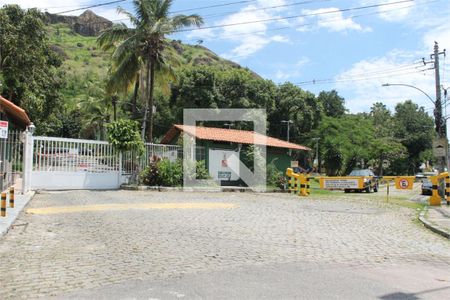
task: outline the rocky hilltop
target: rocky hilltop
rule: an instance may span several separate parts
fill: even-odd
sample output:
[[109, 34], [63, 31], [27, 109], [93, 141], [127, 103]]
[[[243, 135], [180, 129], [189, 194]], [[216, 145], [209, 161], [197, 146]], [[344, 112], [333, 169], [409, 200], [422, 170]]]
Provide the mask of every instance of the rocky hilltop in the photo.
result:
[[103, 29], [109, 28], [114, 24], [107, 19], [97, 15], [90, 10], [87, 10], [79, 16], [66, 16], [54, 14], [46, 13], [46, 15], [50, 24], [62, 23], [67, 24], [71, 27], [72, 30], [81, 35], [86, 36], [98, 36]]

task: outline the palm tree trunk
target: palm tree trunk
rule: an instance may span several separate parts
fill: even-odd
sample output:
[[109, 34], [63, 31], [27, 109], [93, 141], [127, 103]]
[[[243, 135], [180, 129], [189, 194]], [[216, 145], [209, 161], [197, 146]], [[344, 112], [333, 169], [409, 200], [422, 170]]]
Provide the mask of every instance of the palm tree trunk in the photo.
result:
[[[147, 129], [148, 113], [148, 108], [149, 100], [145, 101], [144, 114], [142, 125], [141, 139], [145, 142], [145, 138]], [[146, 77], [148, 81], [150, 77], [151, 68], [151, 64], [149, 60], [147, 63], [147, 72]], [[148, 83], [145, 89], [146, 91], [145, 96], [149, 95], [149, 85]]]
[[153, 103], [154, 103], [153, 99], [154, 83], [154, 79], [155, 63], [151, 61], [150, 66], [150, 75], [148, 89], [149, 89], [148, 98], [148, 106], [149, 112], [148, 110], [149, 118], [149, 125], [148, 140], [151, 144], [153, 137]]
[[140, 77], [141, 76], [137, 75], [132, 98], [131, 102], [132, 106], [131, 108], [132, 112], [132, 119], [136, 119], [137, 117], [137, 100], [139, 88]]

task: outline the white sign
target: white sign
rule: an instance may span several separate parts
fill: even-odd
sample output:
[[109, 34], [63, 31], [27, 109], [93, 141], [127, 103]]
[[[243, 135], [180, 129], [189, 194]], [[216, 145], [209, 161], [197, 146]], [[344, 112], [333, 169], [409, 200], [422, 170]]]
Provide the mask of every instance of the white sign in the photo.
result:
[[359, 180], [357, 179], [324, 179], [324, 188], [327, 189], [358, 189], [359, 187]]
[[9, 138], [8, 137], [8, 122], [6, 121], [0, 121], [0, 138], [5, 139]]
[[239, 170], [239, 151], [227, 150], [215, 150], [209, 149], [209, 170], [211, 177], [217, 180], [228, 180], [235, 181], [240, 179], [239, 174], [236, 174], [233, 170]]

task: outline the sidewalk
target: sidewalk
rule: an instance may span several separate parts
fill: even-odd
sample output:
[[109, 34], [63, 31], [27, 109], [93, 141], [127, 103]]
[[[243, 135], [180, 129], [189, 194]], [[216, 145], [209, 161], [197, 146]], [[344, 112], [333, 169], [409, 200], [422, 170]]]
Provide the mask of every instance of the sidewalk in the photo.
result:
[[8, 196], [7, 202], [6, 217], [1, 217], [0, 215], [0, 237], [7, 233], [9, 229], [22, 210], [33, 197], [35, 193], [34, 191], [31, 191], [23, 195], [18, 193], [15, 194], [15, 203], [14, 208], [10, 208], [9, 205], [9, 198]]
[[423, 211], [420, 215], [419, 219], [426, 227], [435, 232], [441, 235], [450, 239], [450, 205], [447, 205], [445, 201], [443, 201], [440, 207], [436, 206], [432, 206], [428, 207], [428, 211]]

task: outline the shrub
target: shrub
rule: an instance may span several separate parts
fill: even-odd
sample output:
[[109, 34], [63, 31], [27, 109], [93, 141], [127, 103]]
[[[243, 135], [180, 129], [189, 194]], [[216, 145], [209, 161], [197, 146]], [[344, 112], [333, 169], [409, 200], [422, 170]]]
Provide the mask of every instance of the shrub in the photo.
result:
[[271, 186], [275, 186], [281, 189], [284, 189], [286, 181], [286, 179], [282, 172], [277, 169], [275, 165], [274, 160], [272, 161], [267, 166], [267, 185]]
[[196, 162], [196, 179], [208, 179], [212, 178], [210, 176], [204, 160], [202, 160]]
[[[174, 163], [167, 159], [160, 160], [159, 158], [153, 157], [151, 161], [141, 174], [141, 183], [152, 186], [181, 186], [183, 182], [183, 165], [182, 160], [176, 160]], [[196, 161], [196, 179], [209, 179], [210, 177], [204, 161]]]
[[139, 124], [135, 121], [129, 120], [118, 120], [108, 125], [108, 139], [112, 146], [116, 149], [120, 151], [134, 151], [139, 157], [144, 151], [144, 144], [140, 136], [138, 128]]
[[183, 176], [182, 165], [181, 160], [176, 160], [178, 161], [172, 162], [167, 159], [162, 159], [158, 164], [160, 181], [162, 186], [181, 186], [183, 181]]
[[159, 158], [155, 158], [150, 161], [148, 166], [144, 169], [140, 176], [141, 182], [146, 185], [153, 186], [161, 185], [159, 173], [159, 169], [158, 165], [159, 161]]

